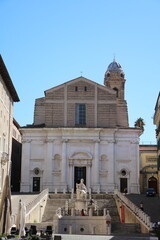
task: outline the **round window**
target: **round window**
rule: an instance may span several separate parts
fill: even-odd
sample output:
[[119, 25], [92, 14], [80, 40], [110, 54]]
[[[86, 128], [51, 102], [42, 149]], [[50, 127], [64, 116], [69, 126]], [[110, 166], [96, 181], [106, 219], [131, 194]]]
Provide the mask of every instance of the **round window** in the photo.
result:
[[126, 171], [124, 170], [122, 170], [121, 173], [122, 176], [126, 176]]
[[35, 168], [34, 171], [35, 174], [38, 175], [40, 171], [38, 168]]

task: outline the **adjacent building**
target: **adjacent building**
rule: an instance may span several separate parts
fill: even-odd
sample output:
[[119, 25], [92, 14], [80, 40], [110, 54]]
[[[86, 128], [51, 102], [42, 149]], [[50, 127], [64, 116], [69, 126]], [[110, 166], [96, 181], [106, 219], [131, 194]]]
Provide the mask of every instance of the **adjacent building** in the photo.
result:
[[44, 97], [35, 100], [34, 123], [25, 127], [21, 128], [22, 138], [22, 160], [21, 183], [21, 192], [39, 192], [46, 188], [51, 192], [69, 192], [74, 191], [78, 182], [83, 178], [88, 190], [94, 192], [113, 192], [116, 187], [122, 192], [139, 193], [139, 137], [141, 132], [139, 128], [129, 127], [128, 120], [128, 116], [127, 103], [125, 99], [125, 75], [120, 64], [114, 60], [108, 67], [105, 73], [103, 86], [82, 76], [49, 89], [44, 92]]
[[14, 102], [18, 102], [19, 98], [16, 91], [8, 72], [3, 60], [1, 56], [0, 57], [0, 192], [1, 192], [3, 184], [6, 174], [10, 174], [11, 160], [12, 139], [13, 114], [13, 110]]
[[140, 192], [142, 193], [146, 193], [146, 189], [149, 188], [154, 188], [157, 194], [158, 190], [158, 180], [157, 161], [157, 145], [141, 145], [139, 146], [140, 160]]
[[11, 191], [14, 192], [20, 192], [20, 188], [21, 174], [21, 153], [22, 147], [21, 138], [21, 134], [19, 130], [20, 129], [20, 125], [18, 123], [14, 118], [13, 120], [13, 124], [12, 141], [12, 145], [11, 162]]
[[153, 118], [154, 123], [156, 126], [156, 131], [157, 147], [157, 166], [158, 170], [157, 168], [158, 172], [158, 191], [160, 195], [160, 93], [159, 93], [155, 107], [154, 120]]

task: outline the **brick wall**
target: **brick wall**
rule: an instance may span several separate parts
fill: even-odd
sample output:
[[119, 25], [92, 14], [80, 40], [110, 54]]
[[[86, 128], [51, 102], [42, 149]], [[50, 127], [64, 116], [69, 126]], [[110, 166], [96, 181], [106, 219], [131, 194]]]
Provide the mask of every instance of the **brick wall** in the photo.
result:
[[117, 101], [115, 93], [111, 90], [104, 86], [102, 86], [93, 82], [85, 81], [83, 77], [81, 77], [77, 80], [73, 80], [58, 87], [46, 91], [46, 97], [36, 100], [35, 108], [34, 121], [35, 124], [45, 123], [47, 127], [75, 127], [75, 114], [76, 104], [86, 104], [86, 127], [116, 127], [116, 125], [127, 126], [128, 122], [128, 116], [126, 102], [124, 101]]
[[67, 106], [67, 126], [69, 127], [73, 127], [75, 124], [75, 103], [68, 103]]
[[116, 125], [116, 105], [114, 104], [98, 104], [98, 112], [97, 110], [98, 116], [98, 127], [115, 127]]
[[35, 125], [42, 124], [45, 122], [45, 98], [40, 98], [42, 99], [36, 99], [35, 103], [34, 116], [34, 123]]
[[[87, 83], [84, 81], [80, 81], [78, 82], [77, 82], [67, 86], [67, 99], [70, 100], [77, 99], [81, 100], [80, 99], [84, 100], [84, 99], [86, 100], [93, 99], [95, 94], [95, 86], [92, 85]], [[77, 87], [77, 92], [76, 90]]]
[[64, 86], [63, 86], [60, 88], [56, 89], [52, 91], [50, 89], [50, 91], [46, 93], [46, 97], [49, 101], [49, 99], [59, 100], [64, 98]]

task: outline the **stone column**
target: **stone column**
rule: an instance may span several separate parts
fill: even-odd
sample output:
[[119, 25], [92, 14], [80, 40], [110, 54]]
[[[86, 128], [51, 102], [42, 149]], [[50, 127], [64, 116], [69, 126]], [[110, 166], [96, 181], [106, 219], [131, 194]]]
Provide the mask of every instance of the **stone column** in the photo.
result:
[[105, 207], [103, 210], [103, 216], [106, 216], [107, 214], [107, 209]]
[[116, 145], [117, 143], [115, 139], [114, 132], [112, 139], [110, 139], [107, 141], [109, 152], [110, 150], [110, 162], [108, 172], [108, 183], [106, 187], [106, 190], [107, 192], [113, 190], [119, 186], [119, 181], [120, 181], [117, 177], [117, 170], [118, 172], [116, 164], [117, 154], [117, 147]]
[[91, 226], [91, 234], [95, 235], [95, 231], [96, 227], [95, 226]]
[[109, 210], [107, 210], [106, 221], [106, 234], [109, 235], [111, 234], [111, 217], [109, 213]]
[[67, 175], [67, 141], [69, 140], [65, 139], [62, 141], [62, 158], [61, 173], [61, 182], [63, 187], [66, 188], [67, 184], [66, 173]]
[[89, 206], [89, 216], [93, 216], [93, 214], [94, 206]]
[[95, 143], [95, 173], [94, 171], [95, 177], [95, 184], [98, 185], [99, 185], [99, 144], [100, 140], [96, 140]]
[[45, 175], [43, 177], [43, 187], [45, 188], [49, 188], [49, 191], [53, 191], [53, 186], [52, 171], [53, 170], [52, 167], [52, 158], [53, 144], [54, 140], [50, 139], [46, 139], [45, 143], [46, 145], [46, 151], [45, 164], [44, 168], [45, 166]]
[[69, 228], [69, 234], [72, 234], [72, 225], [70, 225]]
[[71, 216], [75, 216], [75, 210], [73, 206], [71, 209]]
[[75, 198], [74, 197], [74, 189], [72, 187], [71, 192], [71, 199]]
[[87, 185], [88, 189], [89, 189], [91, 185], [90, 181], [91, 175], [91, 160], [88, 160], [87, 163]]
[[73, 171], [74, 167], [73, 164], [73, 160], [69, 160], [69, 173], [68, 182], [69, 186], [68, 187], [70, 192], [72, 193], [72, 189], [74, 188], [74, 184], [73, 175], [74, 177]]

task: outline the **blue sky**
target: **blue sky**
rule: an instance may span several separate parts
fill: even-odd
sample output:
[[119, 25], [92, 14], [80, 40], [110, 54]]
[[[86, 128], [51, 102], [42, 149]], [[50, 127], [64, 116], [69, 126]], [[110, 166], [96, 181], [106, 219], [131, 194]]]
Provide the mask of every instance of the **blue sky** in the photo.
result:
[[137, 118], [142, 117], [145, 122], [145, 133], [140, 137], [141, 143], [153, 143], [156, 141], [155, 134], [155, 126], [153, 122], [154, 109], [159, 92], [160, 70], [160, 0], [154, 0], [61, 0], [0, 0], [0, 8], [1, 12], [0, 17], [1, 26], [0, 33], [0, 53], [2, 56], [21, 101], [14, 104], [14, 116], [21, 126], [33, 123], [34, 103], [36, 98], [44, 97], [44, 91], [50, 88], [80, 76], [81, 72], [84, 77], [103, 85], [104, 74], [108, 66], [113, 60], [114, 56], [121, 65], [125, 73], [126, 82], [125, 89], [125, 98], [128, 104], [129, 122], [130, 127], [133, 127]]

